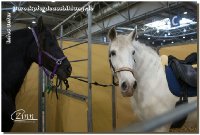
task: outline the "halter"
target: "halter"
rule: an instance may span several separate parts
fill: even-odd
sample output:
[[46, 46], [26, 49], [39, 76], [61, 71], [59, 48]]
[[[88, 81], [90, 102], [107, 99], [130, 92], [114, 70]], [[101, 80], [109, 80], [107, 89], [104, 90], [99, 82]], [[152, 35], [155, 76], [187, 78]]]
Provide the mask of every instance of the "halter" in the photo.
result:
[[111, 57], [109, 55], [109, 61], [111, 69], [112, 67], [113, 73], [113, 83], [112, 81], [113, 85], [117, 86], [120, 84], [117, 82], [115, 82], [115, 79], [116, 73], [123, 71], [127, 71], [131, 72], [134, 77], [134, 73], [133, 69], [132, 69], [128, 67], [123, 67], [116, 69], [114, 67], [111, 61]]
[[[39, 67], [43, 68], [44, 71], [47, 76], [51, 79], [53, 79], [54, 76], [58, 68], [58, 66], [59, 66], [61, 65], [63, 60], [67, 58], [65, 56], [59, 59], [56, 58], [47, 52], [43, 50], [40, 49], [40, 46], [37, 35], [36, 34], [34, 29], [32, 27], [31, 30], [35, 39], [37, 47], [38, 47], [38, 61]], [[42, 53], [49, 57], [50, 58], [55, 61], [55, 65], [53, 70], [51, 74], [50, 75], [45, 67], [43, 67], [42, 62]]]

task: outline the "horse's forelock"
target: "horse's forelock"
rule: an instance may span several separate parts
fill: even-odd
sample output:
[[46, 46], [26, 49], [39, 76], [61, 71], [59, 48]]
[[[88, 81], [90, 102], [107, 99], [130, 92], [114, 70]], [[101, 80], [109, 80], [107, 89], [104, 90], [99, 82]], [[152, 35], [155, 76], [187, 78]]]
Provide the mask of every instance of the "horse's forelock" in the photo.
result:
[[132, 41], [128, 38], [128, 35], [118, 35], [114, 41], [112, 43], [113, 46], [116, 46], [121, 48], [121, 47], [125, 48], [123, 47], [131, 46], [132, 45]]

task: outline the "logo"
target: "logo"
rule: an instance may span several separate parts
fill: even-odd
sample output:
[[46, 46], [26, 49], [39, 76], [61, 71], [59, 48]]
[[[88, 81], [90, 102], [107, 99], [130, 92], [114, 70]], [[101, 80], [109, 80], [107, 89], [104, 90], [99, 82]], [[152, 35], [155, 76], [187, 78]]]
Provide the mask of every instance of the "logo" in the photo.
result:
[[[16, 122], [34, 122], [38, 120], [39, 119], [34, 118], [34, 114], [30, 114], [26, 113], [24, 109], [19, 109], [15, 111], [11, 114], [11, 120], [15, 121]], [[16, 117], [17, 118], [14, 117], [15, 115]]]
[[178, 16], [173, 16], [175, 17], [171, 18], [171, 27], [175, 27], [180, 25], [180, 17]]

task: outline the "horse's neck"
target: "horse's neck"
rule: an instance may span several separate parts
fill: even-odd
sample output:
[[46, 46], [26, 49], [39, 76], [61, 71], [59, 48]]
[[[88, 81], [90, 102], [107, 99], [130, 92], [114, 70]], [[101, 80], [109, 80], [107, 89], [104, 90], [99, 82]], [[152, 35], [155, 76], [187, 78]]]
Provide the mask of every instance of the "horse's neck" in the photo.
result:
[[136, 78], [138, 85], [136, 92], [134, 93], [135, 101], [138, 109], [139, 107], [140, 109], [141, 110], [137, 112], [140, 112], [143, 118], [147, 116], [151, 117], [152, 116], [156, 114], [154, 113], [160, 113], [165, 111], [174, 106], [175, 100], [174, 102], [175, 99], [168, 89], [168, 86], [165, 75], [164, 70], [161, 63], [160, 58], [155, 52], [148, 47], [144, 45], [138, 45], [136, 49], [137, 55], [135, 52], [136, 58]]
[[[27, 29], [28, 30], [21, 31], [18, 33], [19, 32], [14, 32], [11, 38], [11, 44], [5, 44], [5, 42], [3, 42], [2, 59], [2, 88], [4, 92], [11, 96], [14, 100], [18, 92], [29, 69], [32, 63], [33, 62], [29, 56], [30, 56], [31, 50], [30, 51], [32, 45], [34, 45], [33, 42], [34, 41], [32, 33]], [[19, 35], [21, 34], [21, 38], [18, 37], [20, 37]]]
[[138, 53], [136, 55], [136, 65], [137, 77], [139, 80], [147, 78], [150, 78], [148, 79], [147, 80], [154, 78], [157, 78], [159, 73], [161, 73], [158, 71], [163, 71], [161, 63], [160, 58], [152, 49], [142, 44], [138, 45], [137, 48]]

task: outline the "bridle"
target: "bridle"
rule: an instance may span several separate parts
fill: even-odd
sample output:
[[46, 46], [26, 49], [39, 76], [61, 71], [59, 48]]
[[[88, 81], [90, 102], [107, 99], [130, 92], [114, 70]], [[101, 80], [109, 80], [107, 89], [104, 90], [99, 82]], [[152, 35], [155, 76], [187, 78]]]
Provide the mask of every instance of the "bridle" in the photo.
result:
[[[44, 71], [47, 76], [52, 80], [55, 75], [56, 72], [58, 68], [62, 63], [65, 58], [66, 60], [66, 56], [64, 56], [59, 59], [56, 58], [47, 52], [41, 49], [40, 46], [39, 41], [34, 29], [32, 27], [31, 30], [35, 39], [37, 47], [38, 47], [38, 63], [39, 67], [43, 68]], [[50, 75], [49, 73], [45, 67], [43, 66], [42, 61], [42, 54], [44, 54], [50, 58], [54, 61], [55, 61], [55, 65], [52, 72], [51, 73]]]
[[112, 81], [113, 85], [117, 86], [120, 84], [117, 82], [115, 82], [116, 73], [123, 71], [127, 71], [131, 72], [134, 77], [134, 73], [133, 69], [132, 69], [128, 67], [123, 67], [116, 69], [115, 68], [112, 63], [111, 59], [111, 55], [109, 55], [109, 63], [111, 68], [113, 72]]

